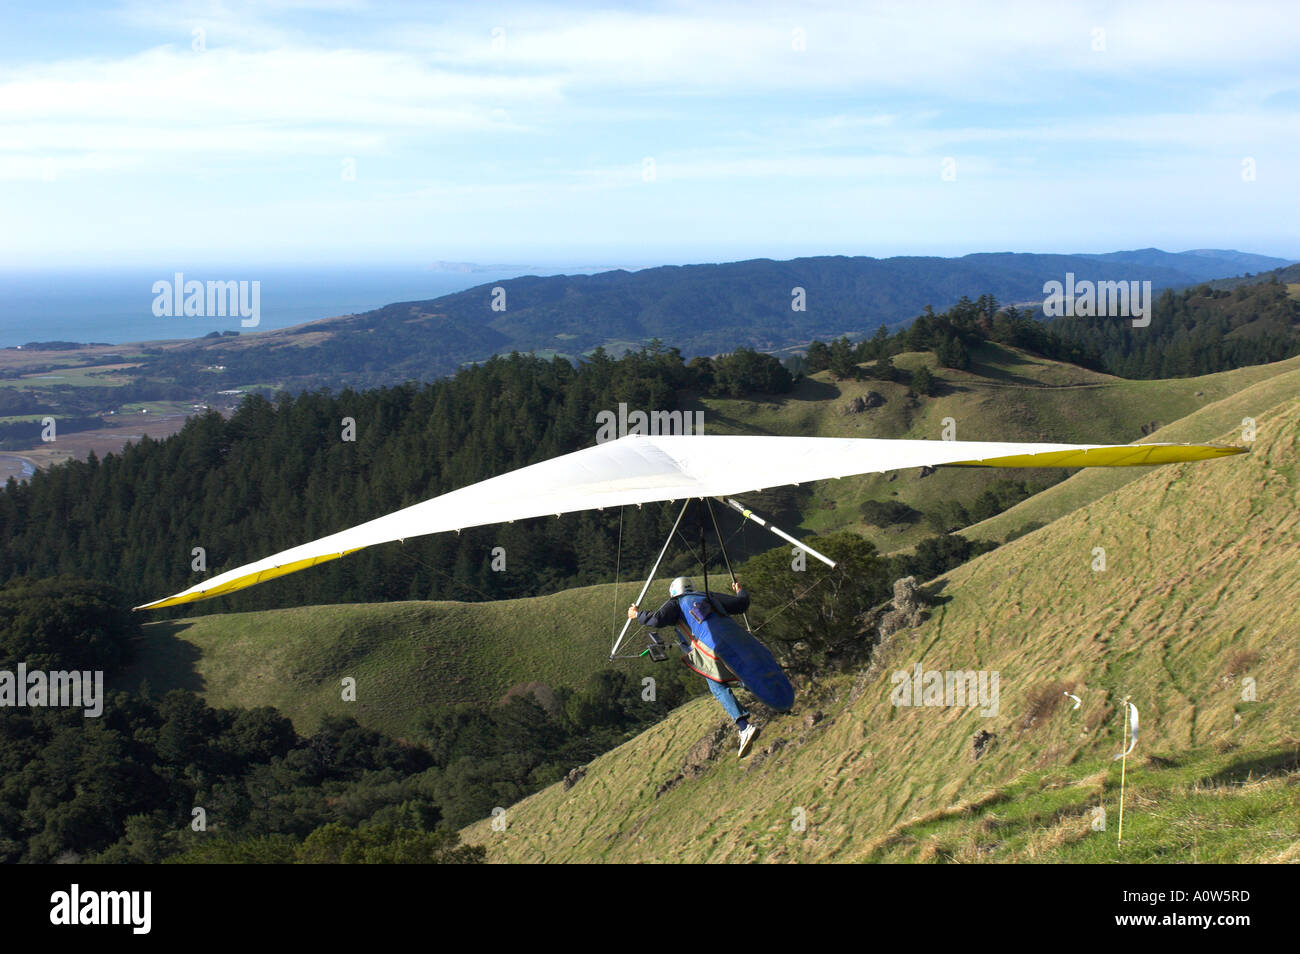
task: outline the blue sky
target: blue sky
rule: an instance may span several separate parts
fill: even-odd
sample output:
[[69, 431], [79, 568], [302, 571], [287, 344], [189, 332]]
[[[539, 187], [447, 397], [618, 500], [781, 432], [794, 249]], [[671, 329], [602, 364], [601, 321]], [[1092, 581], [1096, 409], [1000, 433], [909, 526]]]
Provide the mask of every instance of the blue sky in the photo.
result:
[[637, 265], [815, 254], [962, 254], [973, 251], [1102, 251], [1140, 247], [1231, 247], [1300, 259], [1300, 21], [1286, 3], [722, 4], [372, 3], [319, 0], [88, 4], [10, 1], [0, 14], [0, 257], [10, 267], [200, 263], [410, 263], [456, 261]]

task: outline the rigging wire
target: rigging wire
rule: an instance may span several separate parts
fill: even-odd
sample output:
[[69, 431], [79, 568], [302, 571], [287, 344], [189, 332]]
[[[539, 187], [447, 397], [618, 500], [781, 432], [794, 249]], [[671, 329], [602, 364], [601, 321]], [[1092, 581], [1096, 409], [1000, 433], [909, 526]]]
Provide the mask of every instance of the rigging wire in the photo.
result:
[[[710, 501], [706, 501], [707, 509], [712, 520], [715, 531], [719, 541], [719, 545], [727, 571], [729, 575], [734, 589], [736, 582], [736, 577], [728, 556], [718, 522]], [[746, 629], [752, 632], [746, 612], [741, 614], [744, 620]]]
[[490, 595], [472, 585], [456, 579], [451, 575], [435, 567], [421, 559], [417, 556], [414, 549], [406, 549], [404, 540], [402, 550], [411, 561], [434, 573], [444, 577], [451, 582], [454, 586], [470, 590], [482, 597], [487, 602], [497, 601], [503, 598], [499, 595]]
[[[670, 533], [670, 540], [675, 536], [691, 556], [702, 568], [705, 588], [707, 592], [708, 557], [705, 541], [706, 528], [704, 514], [706, 507], [719, 541], [719, 547], [726, 569], [733, 583], [736, 579], [716, 515], [708, 499], [700, 497], [698, 507], [700, 526], [700, 540], [698, 552], [680, 528], [680, 517]], [[769, 615], [756, 627], [750, 627], [747, 613], [743, 614], [746, 628], [751, 634], [755, 634], [796, 603], [805, 598], [839, 570], [842, 576], [842, 567], [829, 568], [813, 583], [799, 591]], [[740, 524], [727, 538], [728, 542], [740, 534], [743, 543], [747, 545], [746, 527], [749, 517], [743, 514]], [[613, 655], [610, 659], [637, 659], [647, 654], [643, 652], [636, 655]], [[622, 512], [620, 511], [619, 559], [621, 564]], [[640, 627], [636, 635], [645, 631], [645, 627]], [[616, 568], [616, 587], [619, 572]], [[617, 610], [617, 595], [614, 602]]]
[[787, 609], [806, 596], [826, 579], [836, 572], [834, 569], [827, 569], [819, 579], [781, 606], [778, 610], [765, 618], [750, 634], [756, 633]]
[[[683, 505], [678, 517], [672, 524], [669, 534], [651, 570], [651, 575], [637, 599], [637, 605], [644, 598], [657, 573], [662, 560], [679, 528], [681, 521], [685, 515], [690, 503], [689, 497]], [[631, 623], [630, 617], [618, 636], [611, 652], [610, 659], [621, 658], [638, 658], [617, 654], [618, 649], [624, 640], [627, 630]], [[676, 500], [664, 501], [661, 510], [661, 517], [668, 512], [670, 507], [675, 504]], [[638, 626], [637, 635], [646, 630], [645, 626]]]
[[708, 570], [706, 544], [706, 528], [704, 518], [705, 498], [700, 497], [697, 506], [697, 514], [699, 519], [701, 564], [703, 576], [703, 590], [707, 599], [708, 591]]
[[683, 545], [691, 555], [696, 562], [703, 562], [702, 558], [696, 549], [680, 530], [676, 530], [675, 534], [681, 541]]
[[[676, 530], [676, 536], [692, 557], [694, 561], [703, 565], [705, 561], [701, 554], [684, 534], [681, 530]], [[744, 530], [744, 526], [748, 518], [743, 518], [740, 526], [728, 536], [726, 542], [722, 541], [721, 535], [719, 534], [720, 546], [725, 548], [725, 544], [733, 540], [737, 535], [741, 535]], [[717, 526], [715, 518], [715, 528]]]

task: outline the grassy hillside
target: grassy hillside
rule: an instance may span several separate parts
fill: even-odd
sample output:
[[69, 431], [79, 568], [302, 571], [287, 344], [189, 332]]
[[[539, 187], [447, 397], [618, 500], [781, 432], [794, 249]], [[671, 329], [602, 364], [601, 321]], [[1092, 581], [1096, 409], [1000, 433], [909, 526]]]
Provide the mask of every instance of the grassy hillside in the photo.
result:
[[[274, 706], [292, 719], [300, 732], [312, 730], [322, 715], [352, 715], [364, 724], [401, 736], [415, 733], [423, 716], [433, 707], [463, 702], [492, 703], [516, 686], [533, 681], [579, 689], [593, 673], [607, 667], [612, 625], [636, 594], [634, 585], [626, 582], [617, 590], [621, 605], [616, 611], [613, 584], [572, 590], [545, 597], [485, 603], [425, 602], [332, 605], [206, 616], [145, 624], [145, 643], [124, 685], [146, 680], [155, 692], [179, 687], [201, 692], [211, 706]], [[342, 678], [356, 678], [356, 702], [342, 701]], [[652, 663], [619, 662], [638, 678]]]
[[[769, 720], [751, 758], [737, 761], [725, 722], [712, 699], [692, 702], [640, 737], [594, 761], [574, 787], [552, 786], [509, 809], [504, 832], [480, 822], [462, 833], [497, 861], [1150, 860], [1280, 860], [1294, 857], [1300, 822], [1292, 807], [1296, 775], [1300, 588], [1298, 563], [1300, 398], [1258, 413], [1259, 435], [1249, 456], [1156, 469], [1042, 529], [960, 567], [935, 586], [940, 602], [927, 622], [888, 640], [868, 670], [835, 675], [803, 686], [794, 713]], [[924, 669], [999, 672], [998, 711], [983, 717], [975, 708], [893, 706], [891, 674]], [[1133, 757], [1124, 848], [1115, 846], [1121, 707], [1127, 697], [1142, 711], [1142, 738]], [[980, 759], [972, 754], [976, 733], [992, 733]], [[1107, 810], [1107, 829], [1093, 832], [1094, 807]], [[1106, 550], [1106, 570], [1095, 571], [1097, 546]], [[1068, 691], [1082, 699], [1077, 712], [1063, 695]]]
[[[1062, 769], [1032, 771], [972, 801], [939, 810], [897, 825], [867, 846], [864, 860], [875, 862], [954, 862], [1163, 863], [1294, 863], [1300, 860], [1300, 819], [1295, 810], [1294, 788], [1300, 781], [1300, 751], [1294, 745], [1247, 750], [1211, 747], [1173, 757], [1159, 755], [1131, 762], [1127, 770], [1123, 848], [1118, 845], [1118, 777], [1112, 766], [1094, 761]], [[1109, 838], [1095, 830], [1104, 822]]]
[[[1203, 442], [1208, 434], [1233, 433], [1232, 442], [1240, 442], [1242, 422], [1300, 392], [1300, 357], [1274, 364], [1241, 369], [1196, 379], [1202, 400], [1212, 401], [1200, 409], [1154, 432], [1138, 442]], [[962, 531], [963, 535], [975, 539], [1002, 540], [1015, 531], [1031, 523], [1047, 523], [1142, 476], [1149, 468], [1097, 468], [1080, 470], [1064, 482], [1047, 489], [1002, 513]], [[1213, 401], [1214, 395], [1226, 392], [1227, 396]]]
[[[942, 383], [938, 397], [909, 399], [906, 384], [876, 381], [836, 382], [824, 371], [800, 383], [793, 394], [765, 401], [708, 399], [694, 407], [703, 410], [707, 433], [803, 434], [813, 436], [942, 439], [945, 417], [955, 421], [957, 440], [1133, 443], [1156, 430], [1149, 440], [1204, 441], [1231, 429], [1249, 410], [1232, 420], [1238, 406], [1259, 412], [1277, 403], [1295, 378], [1205, 417], [1187, 417], [1261, 382], [1300, 369], [1300, 358], [1195, 378], [1164, 380], [1126, 380], [1034, 356], [992, 343], [975, 350], [969, 372], [937, 367], [931, 354], [904, 354], [895, 359], [896, 366], [909, 370], [925, 362]], [[1008, 477], [1042, 487], [1061, 479], [1068, 472], [953, 468], [920, 479], [916, 470], [815, 483], [802, 528], [819, 533], [848, 528], [863, 534], [885, 552], [909, 548], [934, 532], [922, 522], [880, 529], [863, 524], [858, 508], [863, 499], [897, 500], [923, 512], [948, 499], [968, 503], [995, 480]], [[1031, 520], [1045, 519], [1027, 505], [1023, 511], [979, 535], [1000, 539]], [[849, 402], [873, 390], [886, 398], [882, 406], [855, 414], [843, 413]], [[1113, 488], [1142, 471], [1107, 472], [1100, 486]], [[1096, 499], [1076, 486], [1056, 500]], [[1069, 510], [1042, 510], [1057, 516]], [[1159, 430], [1179, 421], [1177, 429]]]

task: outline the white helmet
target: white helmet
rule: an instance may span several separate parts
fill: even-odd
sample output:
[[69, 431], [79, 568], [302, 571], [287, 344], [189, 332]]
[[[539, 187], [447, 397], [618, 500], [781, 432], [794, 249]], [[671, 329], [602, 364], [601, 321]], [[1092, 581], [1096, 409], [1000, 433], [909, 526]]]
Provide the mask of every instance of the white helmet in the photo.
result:
[[694, 591], [694, 587], [690, 578], [682, 577], [678, 577], [671, 582], [669, 589], [670, 598], [677, 598], [685, 593]]

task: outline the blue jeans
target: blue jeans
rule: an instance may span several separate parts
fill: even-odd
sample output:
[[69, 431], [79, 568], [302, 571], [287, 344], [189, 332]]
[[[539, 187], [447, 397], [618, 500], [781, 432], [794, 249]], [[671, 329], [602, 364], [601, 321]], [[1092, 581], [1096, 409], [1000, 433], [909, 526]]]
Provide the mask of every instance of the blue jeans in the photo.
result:
[[730, 687], [717, 683], [710, 679], [705, 680], [711, 692], [731, 718], [735, 721], [748, 717], [748, 713], [741, 709]]

